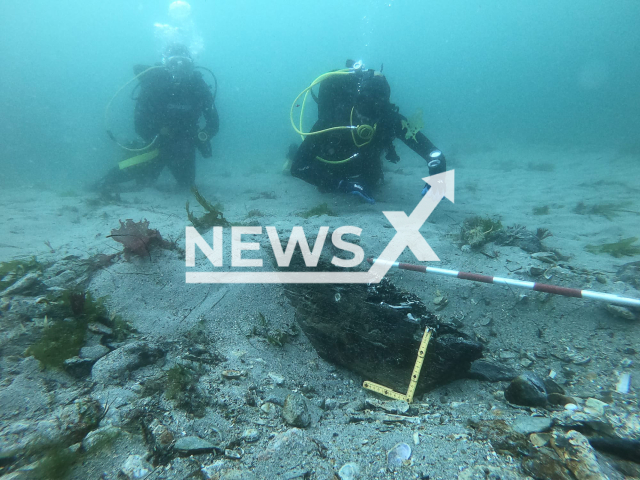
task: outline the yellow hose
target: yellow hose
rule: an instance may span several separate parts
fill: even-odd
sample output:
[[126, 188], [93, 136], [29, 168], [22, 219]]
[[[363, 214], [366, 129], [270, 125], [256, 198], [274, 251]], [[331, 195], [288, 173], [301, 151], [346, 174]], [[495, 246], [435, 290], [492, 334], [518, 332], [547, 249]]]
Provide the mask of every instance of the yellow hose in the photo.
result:
[[157, 135], [148, 145], [141, 148], [136, 148], [136, 149], [127, 147], [119, 143], [114, 135], [109, 128], [109, 124], [110, 108], [112, 103], [119, 94], [130, 84], [137, 79], [151, 70], [164, 67], [160, 66], [151, 66], [135, 76], [125, 84], [121, 86], [109, 101], [106, 107], [105, 107], [104, 124], [106, 130], [111, 139], [119, 146], [125, 150], [132, 152], [140, 152], [148, 149], [154, 145], [158, 137]]
[[[362, 147], [370, 143], [377, 129], [377, 123], [373, 127], [366, 124], [355, 126], [353, 124], [353, 113], [355, 106], [351, 109], [349, 126], [336, 126], [313, 132], [304, 132], [302, 123], [304, 114], [304, 111], [308, 95], [312, 88], [327, 78], [338, 75], [349, 75], [354, 73], [354, 69], [344, 69], [336, 71], [328, 72], [319, 76], [305, 89], [297, 96], [292, 104], [290, 112], [290, 119], [293, 129], [300, 135], [303, 140], [307, 136], [320, 134], [338, 130], [350, 130], [354, 145], [358, 148]], [[331, 164], [342, 164], [351, 160], [357, 156], [357, 153], [345, 159], [334, 161], [324, 159], [316, 155], [316, 159], [324, 163]], [[304, 95], [301, 105], [299, 123], [299, 127], [296, 126], [294, 119], [294, 110], [298, 101]], [[365, 142], [359, 144], [356, 139], [356, 135]]]

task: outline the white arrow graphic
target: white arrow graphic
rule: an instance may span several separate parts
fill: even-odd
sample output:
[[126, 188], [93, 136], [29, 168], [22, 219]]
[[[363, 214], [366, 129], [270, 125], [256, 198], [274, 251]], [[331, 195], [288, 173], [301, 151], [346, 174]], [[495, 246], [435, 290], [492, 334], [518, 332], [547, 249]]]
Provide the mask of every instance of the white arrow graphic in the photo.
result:
[[403, 211], [382, 212], [397, 231], [395, 235], [368, 272], [375, 278], [374, 282], [378, 284], [407, 246], [412, 252], [418, 261], [439, 261], [439, 259], [422, 235], [419, 230], [444, 197], [448, 198], [453, 204], [454, 200], [455, 178], [455, 170], [451, 170], [422, 179], [432, 187], [414, 209], [408, 217]]

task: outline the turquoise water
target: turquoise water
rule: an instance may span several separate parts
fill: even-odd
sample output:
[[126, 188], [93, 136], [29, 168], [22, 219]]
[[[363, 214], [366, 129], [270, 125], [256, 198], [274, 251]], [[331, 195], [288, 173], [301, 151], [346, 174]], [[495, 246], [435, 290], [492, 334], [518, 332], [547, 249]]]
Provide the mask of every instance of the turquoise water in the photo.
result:
[[[497, 1], [451, 2], [367, 1], [261, 2], [255, 1], [223, 2], [193, 1], [191, 17], [203, 43], [196, 62], [215, 71], [220, 84], [218, 103], [221, 116], [221, 132], [215, 143], [216, 155], [225, 158], [246, 153], [256, 162], [276, 161], [295, 137], [288, 124], [288, 110], [295, 95], [323, 72], [342, 67], [346, 58], [361, 59], [369, 69], [383, 66], [392, 88], [392, 99], [408, 116], [418, 107], [425, 113], [427, 135], [446, 152], [482, 149], [507, 143], [637, 151], [640, 65], [636, 59], [640, 46], [640, 4], [632, 0], [611, 3], [591, 0], [576, 5], [568, 2], [503, 2]], [[28, 2], [6, 2], [0, 20], [0, 43], [4, 57], [0, 92], [3, 114], [0, 120], [0, 159], [4, 181], [58, 178], [61, 182], [77, 183], [108, 167], [118, 152], [104, 133], [103, 116], [105, 105], [118, 88], [132, 77], [132, 64], [158, 62], [161, 44], [154, 34], [154, 23], [170, 22], [165, 2], [137, 1], [92, 2], [35, 0]], [[124, 93], [114, 107], [117, 121], [126, 125], [133, 104]], [[133, 137], [125, 127], [121, 135]]]

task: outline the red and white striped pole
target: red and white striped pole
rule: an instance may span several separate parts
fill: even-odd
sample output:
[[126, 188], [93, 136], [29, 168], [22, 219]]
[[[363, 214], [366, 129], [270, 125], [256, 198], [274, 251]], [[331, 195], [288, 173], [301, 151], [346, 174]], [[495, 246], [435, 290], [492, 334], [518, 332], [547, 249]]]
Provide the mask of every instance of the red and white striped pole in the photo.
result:
[[537, 291], [570, 297], [581, 298], [587, 298], [619, 305], [636, 307], [640, 307], [640, 299], [626, 297], [594, 291], [563, 287], [534, 282], [515, 280], [481, 274], [450, 270], [398, 262], [388, 262], [377, 259], [369, 258], [368, 263], [380, 262], [384, 265], [390, 265], [396, 268], [424, 273], [429, 273], [485, 283], [505, 285]]

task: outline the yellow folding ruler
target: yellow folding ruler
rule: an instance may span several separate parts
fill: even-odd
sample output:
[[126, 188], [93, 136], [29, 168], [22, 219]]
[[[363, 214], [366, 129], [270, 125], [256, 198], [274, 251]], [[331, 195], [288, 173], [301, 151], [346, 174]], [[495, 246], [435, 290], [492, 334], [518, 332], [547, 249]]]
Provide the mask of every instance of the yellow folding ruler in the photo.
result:
[[413, 397], [423, 364], [428, 344], [432, 335], [432, 331], [428, 326], [424, 333], [419, 349], [416, 361], [413, 370], [408, 390], [406, 395], [396, 392], [389, 388], [366, 380], [363, 384], [364, 388], [394, 399], [401, 400], [411, 403], [413, 401]]

